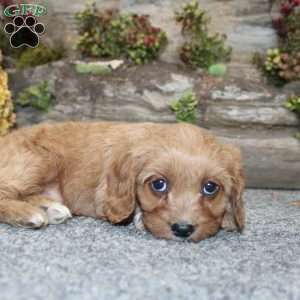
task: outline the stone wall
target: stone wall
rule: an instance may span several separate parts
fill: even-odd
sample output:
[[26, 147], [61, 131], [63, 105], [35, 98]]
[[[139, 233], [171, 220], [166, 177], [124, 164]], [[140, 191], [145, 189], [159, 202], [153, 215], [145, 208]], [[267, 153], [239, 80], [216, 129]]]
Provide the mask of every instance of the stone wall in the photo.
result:
[[295, 83], [282, 90], [275, 89], [264, 84], [262, 80], [245, 80], [238, 78], [217, 79], [200, 76], [196, 73], [180, 68], [173, 64], [160, 62], [136, 67], [122, 67], [111, 75], [105, 76], [81, 75], [77, 74], [73, 62], [61, 62], [21, 71], [10, 71], [10, 85], [15, 100], [19, 91], [28, 86], [38, 83], [42, 80], [48, 80], [52, 92], [56, 98], [55, 107], [48, 113], [42, 113], [31, 108], [22, 109], [17, 106], [17, 121], [20, 127], [45, 121], [88, 120], [174, 122], [176, 117], [170, 109], [170, 103], [181, 96], [185, 91], [193, 90], [199, 102], [197, 110], [197, 124], [210, 129], [222, 138], [241, 147], [243, 152], [248, 187], [281, 188], [300, 188], [300, 142], [292, 136], [299, 130], [299, 121], [294, 114], [285, 108], [284, 104], [289, 94], [300, 89], [300, 85]]
[[[271, 16], [269, 12], [269, 0], [199, 0], [201, 7], [207, 11], [211, 19], [210, 31], [225, 33], [228, 37], [228, 42], [233, 48], [233, 62], [246, 63], [250, 61], [253, 52], [258, 51], [264, 51], [268, 48], [276, 45], [276, 36], [271, 26]], [[96, 3], [101, 8], [118, 8], [123, 11], [127, 11], [150, 14], [154, 24], [163, 28], [167, 31], [169, 38], [169, 45], [166, 50], [162, 55], [162, 60], [166, 62], [178, 62], [177, 50], [182, 42], [179, 26], [174, 22], [174, 11], [179, 8], [187, 1], [175, 0], [97, 0]], [[71, 47], [76, 37], [76, 27], [74, 21], [74, 13], [84, 8], [85, 1], [81, 0], [62, 0], [58, 1], [52, 1], [49, 10], [49, 15], [43, 19], [47, 24], [48, 38], [53, 36], [64, 40], [65, 44]]]

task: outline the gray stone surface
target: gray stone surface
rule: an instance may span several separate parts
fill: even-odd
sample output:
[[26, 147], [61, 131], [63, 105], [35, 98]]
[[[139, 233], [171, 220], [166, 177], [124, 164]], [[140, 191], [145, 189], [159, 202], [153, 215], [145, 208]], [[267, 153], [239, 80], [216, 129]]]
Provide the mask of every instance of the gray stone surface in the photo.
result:
[[213, 129], [217, 135], [227, 138], [242, 148], [244, 156], [244, 161], [247, 177], [247, 183], [248, 187], [300, 188], [300, 142], [293, 137], [299, 126], [299, 120], [296, 115], [285, 108], [284, 104], [290, 93], [298, 88], [298, 84], [290, 85], [284, 90], [276, 90], [258, 81], [235, 79], [218, 80], [201, 76], [194, 72], [185, 71], [171, 64], [163, 63], [158, 63], [137, 67], [122, 67], [111, 75], [107, 76], [93, 76], [76, 74], [73, 63], [59, 62], [49, 66], [41, 66], [34, 69], [21, 72], [10, 72], [10, 83], [15, 100], [20, 90], [27, 86], [48, 79], [51, 90], [56, 97], [56, 103], [54, 107], [49, 113], [45, 114], [30, 108], [23, 109], [17, 108], [17, 121], [20, 127], [44, 121], [89, 120], [175, 122], [175, 116], [169, 106], [172, 101], [179, 98], [183, 93], [190, 90], [194, 91], [199, 101], [197, 114], [199, 126]]
[[[215, 130], [216, 134], [223, 137], [227, 142], [232, 143], [240, 147], [242, 151], [244, 167], [245, 167], [246, 182], [248, 187], [280, 188], [291, 189], [296, 188], [300, 189], [300, 162], [299, 158], [300, 154], [300, 141], [294, 138], [292, 132], [284, 132], [272, 129], [274, 130], [261, 130], [250, 134], [248, 130], [242, 130], [236, 135], [229, 130], [221, 132], [219, 130]], [[228, 132], [230, 132], [230, 138]]]
[[244, 300], [263, 300], [267, 299], [296, 300], [300, 298], [300, 267], [299, 263], [300, 247], [300, 209], [290, 205], [289, 201], [300, 200], [300, 192], [261, 190], [248, 190], [245, 196], [247, 212], [247, 220], [246, 229], [242, 235], [222, 232], [216, 236], [196, 244], [157, 240], [150, 235], [137, 233], [133, 227], [116, 227], [103, 222], [87, 218], [75, 218], [65, 224], [35, 231], [18, 229], [0, 224], [0, 280], [1, 300], [55, 300], [59, 299], [70, 300], [98, 300], [117, 299], [122, 300], [159, 299]]
[[92, 119], [118, 121], [139, 121], [170, 122], [175, 121], [175, 117], [169, 106], [172, 101], [179, 98], [183, 93], [194, 89], [194, 83], [197, 79], [180, 70], [176, 67], [169, 64], [157, 63], [148, 66], [124, 68], [115, 72], [112, 76], [97, 76], [77, 74], [73, 63], [58, 62], [50, 66], [42, 66], [22, 72], [12, 72], [10, 78], [10, 85], [16, 99], [19, 92], [25, 87], [40, 82], [41, 78], [48, 81], [51, 89], [56, 98], [56, 104], [53, 110], [47, 114], [43, 114], [29, 110], [21, 110], [19, 113], [19, 124], [24, 125], [32, 123], [36, 123], [45, 120], [56, 121], [71, 120], [81, 120]]
[[284, 127], [291, 127], [300, 125], [299, 119], [296, 114], [286, 109], [285, 106], [287, 100], [289, 96], [278, 90], [274, 90], [271, 88], [261, 84], [250, 85], [245, 88], [234, 85], [225, 85], [225, 87], [213, 89], [210, 93], [206, 111], [204, 118], [207, 125], [218, 126], [225, 126], [223, 125], [231, 126], [252, 127], [256, 125], [259, 125], [267, 127], [271, 126]]
[[50, 113], [43, 115], [37, 113], [33, 115], [35, 119], [28, 118], [28, 109], [22, 117], [23, 109], [19, 114], [19, 124], [24, 125], [45, 120], [61, 121], [67, 119], [80, 120], [91, 119], [108, 120], [170, 122], [175, 121], [174, 113], [170, 109], [170, 103], [174, 100], [179, 99], [186, 91], [194, 91], [199, 99], [198, 115], [200, 125], [208, 127], [224, 126], [243, 127], [261, 126], [266, 127], [295, 127], [299, 125], [299, 121], [296, 115], [284, 107], [290, 92], [279, 91], [261, 83], [255, 81], [227, 79], [220, 82], [209, 79], [212, 83], [211, 87], [205, 86], [205, 80], [195, 72], [188, 71], [167, 63], [154, 63], [149, 65], [129, 68], [125, 66], [108, 76], [99, 76], [76, 74], [73, 62], [58, 62], [51, 65], [47, 65], [19, 72], [10, 72], [10, 84], [15, 99], [24, 87], [40, 82], [41, 78], [48, 81], [51, 89], [56, 98], [56, 105]]

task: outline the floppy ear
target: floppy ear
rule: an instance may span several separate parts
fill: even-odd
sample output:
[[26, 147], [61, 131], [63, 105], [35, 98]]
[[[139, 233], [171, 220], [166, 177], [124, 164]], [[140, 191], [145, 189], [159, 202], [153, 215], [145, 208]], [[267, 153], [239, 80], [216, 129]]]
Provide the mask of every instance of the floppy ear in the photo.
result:
[[100, 185], [98, 188], [97, 197], [101, 204], [96, 208], [96, 212], [100, 209], [100, 214], [114, 224], [118, 224], [126, 220], [131, 216], [135, 209], [136, 199], [136, 183], [137, 171], [131, 155], [128, 153], [121, 153], [124, 151], [119, 151], [116, 153], [110, 154], [109, 157], [106, 161], [104, 168], [104, 172], [102, 176]]
[[245, 219], [244, 205], [243, 201], [242, 196], [244, 189], [245, 184], [244, 175], [241, 163], [241, 157], [240, 150], [234, 146], [226, 145], [227, 150], [225, 151], [228, 153], [230, 152], [231, 159], [229, 159], [227, 167], [231, 175], [232, 185], [229, 197], [229, 201], [226, 208], [221, 227], [228, 231], [233, 231], [235, 230], [242, 231], [244, 227]]

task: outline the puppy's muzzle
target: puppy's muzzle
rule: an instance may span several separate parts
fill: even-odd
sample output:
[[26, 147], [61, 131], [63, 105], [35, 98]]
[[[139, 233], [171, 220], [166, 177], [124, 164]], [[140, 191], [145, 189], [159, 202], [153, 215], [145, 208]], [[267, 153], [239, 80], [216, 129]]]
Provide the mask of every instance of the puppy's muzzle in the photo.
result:
[[178, 237], [185, 238], [189, 237], [194, 231], [195, 230], [194, 226], [185, 222], [178, 222], [180, 223], [175, 223], [171, 225], [171, 229], [174, 235]]

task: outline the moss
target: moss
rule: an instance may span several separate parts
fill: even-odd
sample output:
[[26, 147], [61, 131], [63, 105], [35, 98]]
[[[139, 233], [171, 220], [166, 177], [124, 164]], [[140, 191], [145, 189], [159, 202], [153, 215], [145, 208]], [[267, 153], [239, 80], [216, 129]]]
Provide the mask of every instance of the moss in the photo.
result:
[[76, 71], [81, 74], [85, 74], [102, 75], [107, 75], [112, 73], [112, 69], [107, 66], [103, 66], [96, 63], [87, 63], [81, 62], [83, 63], [77, 63], [76, 66]]
[[37, 109], [42, 111], [47, 112], [52, 108], [54, 101], [54, 97], [51, 93], [49, 89], [48, 81], [44, 81], [39, 84], [35, 85], [33, 85], [23, 90], [18, 96], [17, 104], [21, 105], [22, 106], [31, 106]]
[[15, 115], [13, 112], [13, 104], [11, 98], [11, 94], [8, 88], [7, 81], [7, 74], [4, 70], [0, 68], [0, 135], [3, 135], [7, 133], [10, 128], [14, 125], [15, 121]]
[[62, 59], [65, 55], [65, 50], [62, 46], [54, 47], [48, 47], [42, 44], [41, 44], [36, 48], [28, 48], [24, 51], [22, 53], [19, 58], [17, 63], [17, 67], [18, 69], [22, 69], [36, 66], [45, 64]]
[[226, 65], [222, 64], [213, 64], [215, 65], [211, 65], [208, 70], [208, 73], [213, 76], [218, 77], [225, 76], [227, 72], [227, 68]]

